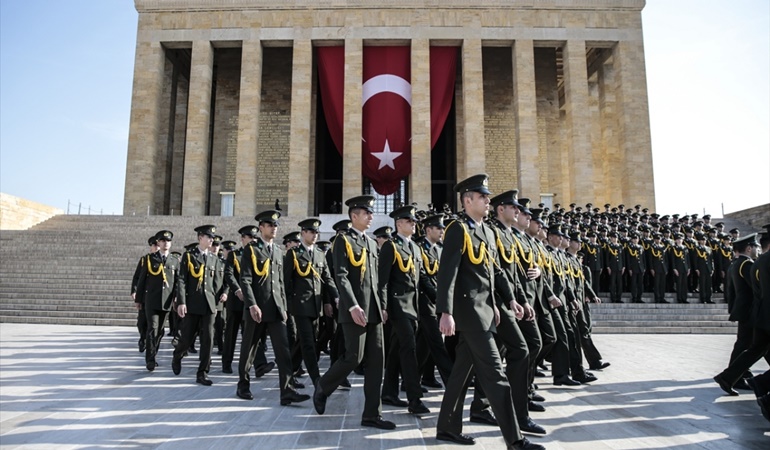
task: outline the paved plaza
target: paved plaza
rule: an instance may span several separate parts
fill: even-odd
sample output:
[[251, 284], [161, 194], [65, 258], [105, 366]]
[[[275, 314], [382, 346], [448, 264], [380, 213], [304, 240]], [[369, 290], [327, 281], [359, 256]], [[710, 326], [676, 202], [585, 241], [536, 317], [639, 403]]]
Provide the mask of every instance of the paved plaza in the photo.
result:
[[[255, 401], [242, 401], [235, 396], [237, 374], [223, 375], [219, 359], [215, 354], [210, 375], [215, 384], [208, 388], [195, 383], [196, 354], [184, 359], [181, 376], [174, 376], [170, 370], [171, 340], [165, 337], [159, 357], [160, 368], [148, 374], [136, 345], [136, 329], [118, 327], [0, 324], [0, 448], [82, 448], [287, 449], [464, 448], [435, 441], [435, 428], [442, 391], [432, 389], [423, 400], [433, 412], [419, 420], [402, 409], [384, 406], [384, 417], [397, 423], [395, 431], [382, 431], [358, 426], [363, 402], [362, 377], [352, 374], [352, 391], [336, 391], [329, 399], [325, 416], [317, 416], [310, 402], [284, 407], [278, 405], [277, 369], [252, 385]], [[529, 436], [549, 449], [770, 449], [770, 425], [761, 415], [753, 394], [744, 390], [739, 397], [726, 397], [710, 378], [724, 367], [735, 337], [727, 335], [596, 335], [595, 342], [612, 366], [600, 373], [596, 384], [574, 388], [553, 387], [549, 378], [537, 378], [548, 411], [532, 414], [533, 419], [550, 431], [546, 437]], [[467, 423], [467, 407], [464, 431], [478, 438], [475, 449], [504, 449], [498, 428]], [[764, 360], [754, 367], [755, 373], [768, 369]], [[322, 371], [328, 367], [328, 357], [322, 357]]]

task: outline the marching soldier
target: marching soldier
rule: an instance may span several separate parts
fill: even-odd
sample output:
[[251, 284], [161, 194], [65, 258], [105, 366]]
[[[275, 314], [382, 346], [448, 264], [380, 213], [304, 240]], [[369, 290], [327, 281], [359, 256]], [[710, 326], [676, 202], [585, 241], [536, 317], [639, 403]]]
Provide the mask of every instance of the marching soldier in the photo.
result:
[[253, 396], [250, 390], [250, 377], [249, 372], [253, 364], [259, 343], [264, 339], [263, 333], [269, 333], [279, 372], [280, 405], [284, 406], [309, 400], [308, 395], [298, 393], [291, 385], [292, 372], [291, 361], [286, 324], [287, 314], [286, 296], [284, 287], [283, 256], [282, 251], [274, 241], [279, 224], [280, 211], [269, 210], [260, 213], [255, 218], [259, 225], [260, 237], [245, 248], [240, 262], [241, 270], [240, 283], [244, 298], [244, 328], [239, 359], [239, 378], [236, 395], [244, 400], [252, 400]]
[[151, 372], [157, 367], [156, 357], [159, 344], [163, 334], [165, 320], [176, 294], [177, 285], [176, 281], [179, 268], [179, 258], [169, 254], [173, 233], [167, 230], [162, 230], [155, 235], [158, 251], [147, 255], [137, 282], [137, 302], [142, 304], [146, 318], [147, 327], [145, 360], [147, 370]]
[[181, 371], [181, 362], [196, 336], [200, 331], [200, 360], [196, 376], [196, 382], [205, 386], [209, 386], [213, 384], [208, 375], [213, 345], [214, 321], [216, 310], [216, 293], [220, 288], [214, 283], [217, 278], [218, 257], [210, 252], [216, 231], [215, 225], [204, 225], [194, 229], [198, 235], [198, 246], [185, 252], [180, 263], [177, 292], [177, 312], [183, 320], [181, 336], [173, 354], [172, 367], [173, 373], [178, 376]]
[[216, 235], [212, 245], [211, 251], [218, 259], [217, 275], [222, 277], [216, 281], [216, 285], [220, 287], [216, 295], [217, 302], [214, 329], [214, 344], [217, 348], [217, 353], [221, 356], [224, 344], [224, 332], [226, 316], [226, 311], [225, 306], [227, 299], [227, 287], [224, 282], [224, 267], [226, 262], [222, 248], [223, 236]]
[[338, 296], [337, 290], [327, 265], [324, 252], [317, 247], [317, 242], [321, 220], [311, 218], [302, 221], [298, 224], [301, 229], [301, 244], [287, 250], [284, 262], [284, 279], [289, 312], [294, 317], [302, 356], [305, 366], [314, 385], [320, 377], [318, 365], [318, 353], [316, 347], [316, 338], [318, 327], [318, 319], [321, 317], [324, 303], [324, 294], [336, 300]]
[[[517, 449], [544, 449], [540, 445], [532, 443], [522, 436], [514, 410], [510, 386], [502, 366], [501, 360], [493, 334], [499, 321], [499, 315], [493, 294], [494, 278], [502, 275], [494, 266], [496, 247], [494, 234], [484, 222], [488, 212], [489, 202], [488, 177], [482, 174], [471, 177], [457, 184], [454, 189], [460, 195], [464, 213], [446, 228], [437, 289], [437, 313], [441, 314], [440, 329], [447, 337], [459, 332], [455, 363], [446, 387], [437, 424], [437, 439], [467, 445], [476, 442], [473, 438], [462, 433], [462, 415], [465, 396], [471, 371], [475, 369], [476, 381], [483, 389], [487, 396], [508, 448]], [[507, 294], [509, 300], [513, 300], [512, 291]]]
[[[411, 239], [415, 229], [415, 207], [405, 206], [391, 212], [389, 216], [395, 220], [396, 234], [393, 239], [381, 246], [378, 265], [379, 297], [386, 300], [389, 321], [392, 330], [382, 391], [382, 403], [394, 406], [406, 406], [410, 414], [419, 415], [426, 414], [430, 412], [421, 399], [422, 395], [416, 350], [418, 319], [418, 298], [419, 274], [423, 271], [421, 254], [418, 245]], [[401, 372], [408, 400], [408, 404], [398, 398], [398, 389], [399, 371]]]
[[323, 415], [328, 397], [363, 360], [365, 365], [364, 384], [365, 403], [362, 416], [361, 425], [383, 429], [395, 429], [395, 423], [382, 419], [381, 391], [384, 360], [382, 323], [388, 320], [386, 299], [380, 299], [378, 290], [377, 257], [378, 250], [375, 241], [365, 234], [372, 223], [374, 197], [365, 195], [349, 199], [345, 202], [349, 209], [348, 213], [353, 227], [338, 235], [332, 248], [335, 278], [339, 292], [339, 323], [344, 332], [345, 352], [317, 382], [313, 399], [315, 411]]
[[144, 352], [146, 347], [147, 324], [146, 319], [146, 314], [143, 310], [143, 304], [137, 300], [137, 285], [141, 271], [143, 270], [147, 255], [156, 253], [158, 250], [156, 237], [153, 235], [148, 240], [148, 244], [150, 248], [149, 253], [143, 256], [138, 262], [132, 279], [131, 288], [131, 296], [137, 310], [137, 329], [139, 333], [138, 347], [140, 352]]

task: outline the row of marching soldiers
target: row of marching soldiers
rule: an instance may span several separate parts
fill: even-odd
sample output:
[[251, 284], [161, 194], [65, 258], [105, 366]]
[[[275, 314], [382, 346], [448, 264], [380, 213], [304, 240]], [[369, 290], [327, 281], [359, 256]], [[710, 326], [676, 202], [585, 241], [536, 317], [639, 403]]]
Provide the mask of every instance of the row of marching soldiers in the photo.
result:
[[[600, 301], [593, 287], [591, 270], [584, 264], [580, 232], [568, 233], [552, 216], [550, 225], [514, 189], [492, 197], [487, 176], [481, 173], [456, 184], [464, 212], [454, 215], [431, 214], [417, 221], [415, 206], [402, 206], [390, 213], [395, 226], [376, 232], [377, 240], [367, 234], [373, 218], [374, 197], [360, 196], [346, 200], [350, 220], [337, 223], [329, 252], [317, 241], [321, 222], [313, 217], [300, 222], [299, 243], [284, 249], [276, 241], [280, 212], [271, 210], [256, 215], [257, 226], [241, 227], [241, 246], [218, 254], [221, 243], [213, 224], [196, 228], [198, 242], [181, 254], [169, 252], [174, 233], [166, 229], [155, 234], [158, 249], [141, 258], [134, 285], [135, 301], [147, 324], [143, 336], [147, 369], [153, 372], [166, 315], [172, 310], [181, 319], [173, 331], [177, 340], [170, 365], [177, 376], [197, 335], [200, 339], [200, 359], [196, 372], [196, 382], [211, 386], [210, 370], [218, 307], [224, 303], [227, 312], [222, 351], [222, 372], [231, 373], [239, 327], [241, 335], [236, 396], [251, 400], [251, 368], [257, 377], [272, 369], [265, 356], [265, 339], [269, 335], [279, 373], [280, 405], [304, 402], [312, 397], [299, 392], [300, 358], [314, 386], [313, 407], [323, 415], [328, 399], [337, 388], [349, 386], [347, 378], [353, 370], [363, 374], [365, 402], [360, 425], [393, 430], [396, 424], [382, 417], [382, 404], [403, 408], [418, 416], [429, 413], [420, 379], [427, 366], [434, 364], [446, 388], [438, 419], [436, 439], [462, 444], [474, 444], [474, 438], [462, 433], [463, 399], [473, 379], [474, 392], [470, 421], [499, 427], [508, 449], [544, 449], [521, 433], [541, 435], [547, 432], [530, 417], [530, 412], [545, 411], [534, 375], [549, 362], [554, 386], [578, 386], [598, 379], [585, 369], [602, 370], [609, 366], [592, 342], [589, 303]], [[326, 374], [321, 374], [317, 362], [324, 344], [318, 338], [333, 329], [335, 356]], [[406, 401], [399, 398], [400, 389], [406, 391]]]
[[732, 229], [729, 234], [722, 231], [725, 225], [721, 222], [712, 225], [710, 215], [705, 215], [701, 221], [696, 214], [681, 217], [677, 214], [672, 216], [647, 213], [647, 209], [637, 205], [632, 209], [624, 210], [622, 205], [610, 209], [610, 204], [605, 204], [606, 212], [601, 212], [590, 203], [586, 205], [587, 213], [573, 203], [569, 212], [555, 205], [556, 210], [547, 215], [551, 221], [560, 221], [573, 232], [580, 232], [586, 257], [585, 264], [590, 268], [592, 275], [592, 287], [595, 292], [607, 292], [611, 302], [620, 302], [622, 292], [629, 292], [632, 303], [641, 303], [643, 292], [651, 292], [656, 303], [665, 303], [665, 292], [675, 293], [677, 302], [686, 303], [689, 293], [697, 293], [701, 303], [712, 303], [712, 292], [722, 293], [726, 273], [733, 258], [732, 242], [741, 235], [739, 229]]

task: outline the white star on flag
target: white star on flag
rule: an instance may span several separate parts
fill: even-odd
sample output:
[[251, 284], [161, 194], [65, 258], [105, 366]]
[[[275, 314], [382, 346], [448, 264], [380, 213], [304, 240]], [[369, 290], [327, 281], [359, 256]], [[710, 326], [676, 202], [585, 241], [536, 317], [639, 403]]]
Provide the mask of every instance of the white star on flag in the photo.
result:
[[381, 152], [371, 152], [372, 156], [376, 157], [380, 162], [378, 169], [379, 170], [386, 166], [388, 166], [395, 170], [394, 160], [398, 157], [402, 155], [402, 152], [392, 152], [386, 139], [384, 150]]

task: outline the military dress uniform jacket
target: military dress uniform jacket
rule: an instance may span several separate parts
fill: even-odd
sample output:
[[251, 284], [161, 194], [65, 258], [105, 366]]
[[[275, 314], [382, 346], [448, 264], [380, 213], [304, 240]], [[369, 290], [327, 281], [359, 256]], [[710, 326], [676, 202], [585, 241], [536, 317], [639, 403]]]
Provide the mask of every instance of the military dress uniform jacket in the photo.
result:
[[738, 322], [751, 320], [753, 297], [754, 296], [750, 278], [752, 270], [753, 260], [744, 255], [740, 255], [732, 264], [726, 275], [727, 280], [725, 291], [725, 298], [728, 304], [729, 320]]
[[690, 268], [688, 251], [685, 245], [680, 246], [673, 245], [668, 249], [669, 263], [672, 270], [676, 269], [680, 275], [684, 274], [685, 275]]
[[630, 243], [625, 246], [625, 266], [627, 270], [633, 271], [634, 274], [645, 272], [646, 264], [644, 252], [642, 245], [635, 245]]
[[169, 311], [177, 292], [177, 276], [179, 272], [179, 258], [175, 255], [169, 254], [166, 258], [159, 252], [155, 253], [146, 255], [138, 278], [136, 296], [136, 301], [144, 304], [146, 309]]
[[655, 271], [656, 275], [661, 273], [664, 275], [668, 272], [669, 262], [666, 253], [666, 249], [664, 245], [657, 245], [653, 243], [650, 245], [650, 249], [649, 253], [650, 257], [650, 269]]
[[691, 258], [694, 262], [693, 267], [699, 271], [701, 276], [711, 275], [714, 271], [713, 251], [707, 246], [700, 246], [696, 245], [692, 251]]
[[378, 250], [376, 242], [365, 234], [360, 233], [354, 229], [350, 229], [336, 237], [331, 251], [334, 264], [334, 276], [339, 293], [339, 312], [338, 323], [354, 323], [350, 311], [352, 307], [359, 306], [366, 312], [368, 323], [379, 323], [383, 321], [382, 311], [387, 309], [387, 298], [380, 298], [378, 290]]
[[583, 242], [582, 246], [585, 253], [585, 265], [589, 267], [592, 271], [598, 271], [602, 270], [603, 266], [601, 245], [598, 243], [593, 244], [587, 241], [588, 242]]
[[549, 279], [546, 280], [551, 282], [544, 285], [544, 287], [546, 298], [550, 298], [554, 296], [560, 299], [564, 304], [566, 299], [566, 291], [567, 287], [563, 263], [558, 253], [558, 250], [548, 245], [546, 247], [547, 252], [543, 256], [545, 262], [545, 266], [549, 273]]
[[539, 248], [532, 238], [519, 230], [512, 228], [512, 233], [514, 237], [517, 250], [517, 268], [519, 272], [520, 285], [522, 290], [521, 292], [526, 301], [535, 308], [537, 313], [546, 315], [550, 314], [547, 300], [543, 295], [538, 295], [542, 288], [542, 276], [534, 279], [529, 279], [526, 272], [537, 264], [539, 257]]
[[287, 251], [283, 262], [285, 287], [289, 313], [295, 316], [308, 317], [312, 319], [320, 318], [322, 312], [324, 295], [328, 297], [337, 298], [339, 294], [331, 274], [323, 251], [314, 246], [313, 250], [308, 250], [303, 244]]
[[240, 263], [241, 271], [240, 285], [244, 296], [244, 318], [251, 313], [247, 312], [251, 306], [258, 306], [262, 313], [262, 322], [279, 322], [284, 321], [284, 315], [287, 310], [286, 294], [284, 285], [283, 252], [274, 242], [270, 251], [268, 244], [261, 239], [257, 239], [244, 248]]
[[604, 248], [604, 267], [611, 269], [613, 273], [618, 273], [625, 267], [624, 252], [622, 244], [613, 244], [609, 241]]
[[[456, 330], [461, 331], [496, 331], [494, 308], [495, 308], [495, 277], [504, 275], [494, 264], [497, 251], [494, 232], [485, 224], [478, 225], [468, 216], [464, 214], [446, 227], [444, 237], [444, 247], [441, 257], [437, 283], [437, 314], [447, 313], [454, 316]], [[513, 292], [506, 282], [509, 287], [506, 292], [501, 293], [507, 302], [513, 301]]]
[[378, 279], [379, 297], [387, 299], [388, 315], [395, 319], [408, 319], [417, 320], [419, 311], [418, 303], [419, 291], [419, 275], [422, 271], [422, 257], [420, 247], [411, 240], [405, 240], [397, 234], [394, 238], [383, 244], [380, 250], [378, 266]]
[[224, 283], [227, 287], [229, 291], [226, 306], [228, 312], [235, 313], [243, 313], [243, 301], [234, 294], [240, 289], [240, 261], [243, 253], [243, 249], [238, 249], [232, 251], [229, 253], [225, 264], [224, 273]]
[[752, 316], [754, 319], [754, 327], [770, 331], [770, 252], [765, 252], [753, 264], [750, 272], [750, 276], [753, 293], [753, 305]]
[[[495, 234], [496, 244], [498, 252], [497, 264], [503, 272], [504, 276], [498, 280], [496, 278], [496, 283], [505, 282], [510, 283], [510, 287], [513, 291], [515, 300], [521, 305], [527, 304], [528, 300], [523, 291], [522, 283], [523, 283], [522, 277], [526, 278], [526, 271], [518, 259], [518, 254], [517, 239], [510, 228], [506, 227], [498, 221], [494, 221], [491, 227]], [[500, 294], [504, 288], [498, 285], [497, 292], [498, 307], [502, 307], [510, 310], [510, 303], [505, 300]]]
[[443, 247], [442, 243], [432, 244], [428, 239], [424, 238], [417, 243], [421, 251], [422, 264], [420, 273], [418, 303], [420, 315], [432, 316], [436, 317], [437, 283], [439, 264]]
[[187, 313], [203, 315], [216, 313], [216, 294], [221, 287], [216, 284], [216, 280], [220, 279], [217, 273], [219, 257], [208, 252], [204, 253], [197, 247], [184, 253], [180, 262], [177, 290], [177, 300], [178, 304], [187, 306]]

